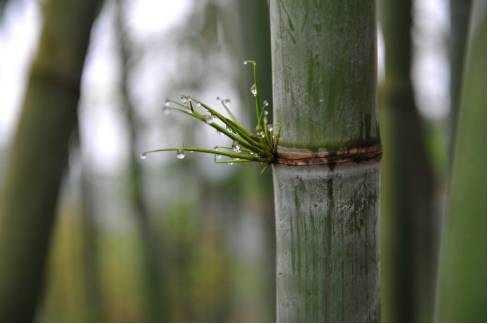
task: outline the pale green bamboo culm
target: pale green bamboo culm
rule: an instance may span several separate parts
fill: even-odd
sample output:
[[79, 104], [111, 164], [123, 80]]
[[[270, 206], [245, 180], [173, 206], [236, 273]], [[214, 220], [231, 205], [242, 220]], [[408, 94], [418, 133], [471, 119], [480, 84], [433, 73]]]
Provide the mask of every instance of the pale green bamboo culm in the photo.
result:
[[[277, 322], [283, 322], [375, 322], [380, 320], [380, 309], [378, 217], [379, 209], [379, 162], [375, 160], [338, 165], [291, 166], [275, 164], [273, 168], [275, 199], [277, 254]], [[319, 152], [375, 145], [380, 143], [376, 103], [376, 5], [374, 0], [351, 1], [322, 0], [318, 1], [271, 0], [270, 5], [274, 122], [283, 126], [279, 151]]]
[[55, 218], [55, 210], [61, 181], [68, 157], [69, 138], [76, 126], [81, 74], [89, 41], [90, 31], [98, 10], [99, 0], [49, 0], [43, 2], [43, 25], [39, 42], [39, 47], [30, 71], [21, 113], [18, 126], [9, 151], [0, 194], [0, 322], [34, 321], [35, 311], [43, 289], [44, 271]]

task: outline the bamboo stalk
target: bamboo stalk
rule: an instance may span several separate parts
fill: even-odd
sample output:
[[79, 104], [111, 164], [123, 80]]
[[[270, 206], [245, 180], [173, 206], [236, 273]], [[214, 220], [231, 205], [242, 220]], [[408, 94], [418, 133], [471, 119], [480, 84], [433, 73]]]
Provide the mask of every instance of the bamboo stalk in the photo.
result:
[[421, 117], [415, 104], [414, 91], [410, 74], [412, 63], [412, 0], [397, 1], [383, 0], [381, 4], [381, 17], [385, 46], [385, 79], [382, 85], [382, 135], [385, 153], [383, 161], [382, 212], [382, 301], [382, 320], [398, 322], [432, 321], [434, 298], [435, 275], [439, 233], [439, 223], [434, 204], [434, 195], [435, 185], [433, 171], [428, 156], [425, 133]]
[[[376, 158], [336, 165], [333, 160], [301, 165], [274, 164], [273, 171], [275, 198], [277, 253], [277, 318], [278, 322], [380, 321], [378, 220], [379, 204], [379, 163]], [[376, 114], [376, 28], [375, 1], [312, 1], [272, 0], [270, 4], [274, 111], [275, 123], [283, 126], [278, 156], [290, 156], [312, 158], [329, 157], [338, 152], [347, 152], [356, 148], [373, 147], [380, 143], [378, 122]]]
[[81, 75], [90, 36], [90, 31], [98, 10], [99, 0], [68, 0], [64, 1], [48, 0], [43, 3], [44, 19], [38, 50], [31, 68], [19, 122], [8, 157], [0, 199], [0, 321], [5, 322], [33, 321], [36, 308], [44, 286], [44, 270], [55, 220], [55, 210], [64, 169], [67, 163], [69, 139], [76, 125]]
[[486, 1], [474, 1], [473, 8], [472, 38], [468, 57], [466, 75], [462, 88], [457, 132], [449, 194], [448, 211], [441, 247], [437, 300], [436, 320], [442, 322], [487, 322], [487, 299], [486, 282], [487, 268], [486, 231], [487, 223], [486, 194], [486, 163], [487, 149], [486, 134], [487, 103], [486, 90], [487, 85], [486, 72], [486, 47]]

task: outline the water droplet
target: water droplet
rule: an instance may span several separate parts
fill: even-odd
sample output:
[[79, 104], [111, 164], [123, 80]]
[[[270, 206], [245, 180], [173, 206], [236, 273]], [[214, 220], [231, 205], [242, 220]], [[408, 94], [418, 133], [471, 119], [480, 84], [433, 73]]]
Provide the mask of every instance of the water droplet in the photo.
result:
[[147, 158], [147, 153], [142, 153], [140, 156], [141, 159], [144, 160]]
[[250, 64], [254, 64], [254, 61], [252, 60], [247, 60], [243, 61], [244, 66], [245, 65]]
[[268, 124], [267, 127], [268, 131], [271, 132], [273, 131], [273, 125], [272, 124]]
[[199, 101], [196, 105], [196, 107], [201, 108], [202, 106], [202, 105]]
[[205, 122], [208, 124], [214, 123], [215, 121], [215, 117], [213, 115], [209, 115], [205, 117]]
[[178, 150], [176, 154], [176, 158], [180, 160], [184, 159], [185, 158], [185, 154], [183, 150]]
[[186, 104], [189, 100], [187, 99], [190, 99], [186, 96], [182, 95], [180, 98], [180, 101], [184, 104]]
[[264, 138], [265, 137], [264, 132], [260, 131], [260, 133], [259, 131], [257, 135], [262, 138]]
[[269, 112], [266, 110], [264, 110], [264, 116], [268, 116]]
[[232, 146], [234, 152], [238, 153], [241, 152], [241, 148], [238, 144], [234, 142]]
[[266, 100], [263, 101], [263, 106], [265, 107], [269, 106], [269, 102]]
[[222, 99], [222, 103], [226, 104], [230, 104], [231, 102], [232, 101], [228, 98], [227, 98], [223, 100]]
[[257, 90], [255, 82], [251, 87], [251, 92], [253, 96], [257, 96]]
[[171, 109], [171, 101], [168, 99], [166, 99], [164, 105], [162, 109], [162, 112], [166, 115], [168, 115], [170, 113]]

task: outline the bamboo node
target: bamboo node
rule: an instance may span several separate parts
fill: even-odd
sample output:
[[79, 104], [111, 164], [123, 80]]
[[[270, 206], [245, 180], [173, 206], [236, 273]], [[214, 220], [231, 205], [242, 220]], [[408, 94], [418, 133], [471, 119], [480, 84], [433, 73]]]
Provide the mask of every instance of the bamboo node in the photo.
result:
[[359, 163], [375, 160], [380, 160], [382, 156], [382, 148], [381, 144], [375, 144], [375, 145], [360, 147], [352, 147], [343, 149], [336, 151], [310, 152], [278, 151], [274, 163], [283, 165], [294, 166], [324, 165], [328, 165], [329, 167], [334, 168], [336, 164]]

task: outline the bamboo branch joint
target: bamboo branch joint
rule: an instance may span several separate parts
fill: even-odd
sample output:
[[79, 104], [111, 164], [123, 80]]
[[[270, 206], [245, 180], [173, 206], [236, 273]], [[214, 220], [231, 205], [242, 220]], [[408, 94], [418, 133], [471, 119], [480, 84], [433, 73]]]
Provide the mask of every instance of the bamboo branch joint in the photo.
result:
[[313, 152], [278, 151], [274, 163], [279, 164], [293, 166], [324, 165], [329, 165], [332, 169], [336, 164], [359, 163], [374, 160], [380, 160], [382, 155], [382, 148], [381, 143], [369, 146], [361, 147], [353, 147], [335, 151]]

